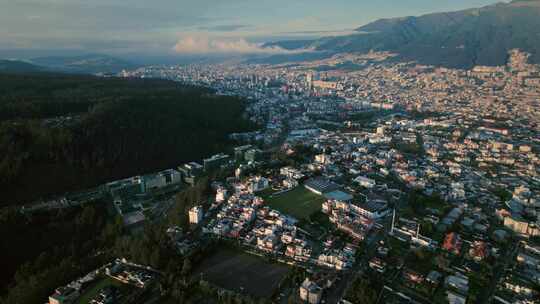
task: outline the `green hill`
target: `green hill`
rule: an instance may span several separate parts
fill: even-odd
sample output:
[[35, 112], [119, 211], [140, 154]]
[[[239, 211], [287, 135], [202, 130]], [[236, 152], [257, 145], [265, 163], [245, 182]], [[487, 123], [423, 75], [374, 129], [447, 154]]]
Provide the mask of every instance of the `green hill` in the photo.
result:
[[0, 72], [9, 73], [22, 73], [37, 72], [44, 71], [44, 68], [26, 62], [13, 60], [0, 60]]
[[227, 136], [231, 133], [250, 130], [251, 125], [243, 119], [244, 100], [234, 97], [217, 96], [207, 89], [179, 85], [175, 81], [105, 78], [86, 76], [37, 74], [27, 75], [0, 74], [0, 171], [1, 205], [12, 205], [70, 191], [83, 189], [116, 179], [178, 166], [184, 162], [200, 159], [217, 152], [225, 151], [230, 143]]
[[89, 55], [75, 56], [60, 56], [33, 58], [31, 62], [41, 66], [43, 66], [60, 71], [75, 73], [117, 73], [124, 69], [131, 69], [136, 67], [134, 64], [114, 57], [98, 54], [87, 54]]

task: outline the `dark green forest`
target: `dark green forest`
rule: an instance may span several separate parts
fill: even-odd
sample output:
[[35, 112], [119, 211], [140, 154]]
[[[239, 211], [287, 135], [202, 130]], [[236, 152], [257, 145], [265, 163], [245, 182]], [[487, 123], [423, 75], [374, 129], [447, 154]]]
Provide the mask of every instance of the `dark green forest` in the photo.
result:
[[83, 208], [75, 208], [38, 214], [28, 217], [20, 213], [13, 207], [4, 208], [0, 210], [0, 229], [1, 233], [0, 248], [2, 253], [0, 279], [0, 303], [43, 303], [54, 289], [98, 267], [112, 258], [108, 252], [99, 251], [114, 246], [116, 237], [122, 232], [122, 219], [115, 220], [107, 218], [107, 212], [104, 204], [97, 204]]
[[243, 118], [245, 101], [235, 97], [216, 96], [208, 89], [186, 86], [171, 81], [140, 79], [100, 78], [89, 76], [57, 75], [46, 74], [25, 75], [0, 74], [0, 187], [1, 191], [0, 206], [19, 204], [97, 185], [107, 181], [176, 166], [187, 161], [198, 160], [213, 153], [225, 150], [229, 143], [227, 134], [252, 129], [252, 125]]

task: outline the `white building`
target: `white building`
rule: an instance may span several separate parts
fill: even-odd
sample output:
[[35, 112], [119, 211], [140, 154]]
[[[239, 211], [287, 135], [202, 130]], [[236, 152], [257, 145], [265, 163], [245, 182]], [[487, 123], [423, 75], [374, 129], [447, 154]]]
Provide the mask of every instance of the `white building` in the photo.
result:
[[202, 207], [198, 206], [195, 206], [189, 210], [189, 220], [190, 224], [196, 224], [194, 225], [200, 224], [203, 218], [203, 211]]
[[300, 297], [302, 300], [311, 304], [316, 304], [320, 303], [322, 296], [322, 288], [318, 286], [315, 282], [313, 282], [307, 278], [306, 278], [300, 287]]
[[284, 167], [280, 169], [280, 174], [288, 178], [289, 179], [300, 179], [304, 177], [304, 174], [300, 171], [292, 167]]
[[283, 181], [283, 186], [289, 189], [291, 189], [297, 187], [299, 184], [297, 180], [293, 179], [286, 179], [284, 180]]
[[463, 294], [467, 294], [469, 289], [469, 282], [468, 277], [465, 276], [460, 274], [456, 274], [458, 275], [450, 275], [446, 277], [445, 281], [445, 285], [448, 287], [452, 287], [459, 291], [459, 292]]
[[315, 156], [315, 162], [322, 164], [327, 164], [329, 160], [326, 154], [320, 154]]
[[354, 181], [358, 183], [360, 185], [366, 188], [372, 188], [376, 185], [376, 181], [372, 179], [366, 178], [368, 177], [358, 176]]
[[216, 199], [216, 203], [220, 203], [224, 202], [227, 198], [227, 189], [221, 187], [217, 189], [216, 196], [215, 201]]
[[350, 204], [350, 208], [351, 212], [369, 219], [376, 220], [385, 216], [389, 214], [390, 211], [386, 202], [382, 201], [373, 200], [364, 203]]
[[263, 177], [257, 176], [250, 180], [248, 186], [248, 192], [253, 193], [265, 190], [269, 187], [269, 183], [268, 179]]

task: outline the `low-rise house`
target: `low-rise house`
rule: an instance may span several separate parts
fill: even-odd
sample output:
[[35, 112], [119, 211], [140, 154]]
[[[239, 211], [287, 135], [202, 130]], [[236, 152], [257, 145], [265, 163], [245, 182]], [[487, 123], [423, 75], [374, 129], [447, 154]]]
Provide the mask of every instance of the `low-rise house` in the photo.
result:
[[386, 262], [385, 262], [379, 258], [375, 257], [369, 261], [369, 266], [374, 270], [380, 273], [384, 273], [386, 269]]
[[440, 272], [433, 270], [431, 271], [430, 271], [426, 278], [426, 281], [431, 284], [435, 285], [439, 284], [443, 275]]
[[447, 299], [449, 304], [466, 304], [466, 297], [457, 293], [451, 291], [447, 291]]
[[363, 176], [359, 176], [353, 180], [361, 186], [367, 188], [371, 188], [375, 187], [376, 183], [376, 181], [372, 179]]
[[489, 253], [488, 247], [486, 243], [482, 241], [474, 241], [471, 245], [470, 249], [469, 250], [469, 256], [471, 256], [474, 260], [479, 261], [483, 260], [488, 257]]
[[459, 255], [461, 250], [462, 243], [461, 238], [458, 233], [452, 232], [448, 234], [447, 234], [443, 243], [442, 248], [454, 254]]
[[459, 274], [455, 274], [457, 275], [451, 275], [447, 276], [445, 280], [445, 284], [446, 286], [454, 289], [460, 293], [465, 295], [468, 293], [469, 287], [469, 281], [467, 277], [463, 275]]
[[53, 295], [49, 296], [49, 304], [69, 304], [74, 303], [77, 298], [78, 298], [80, 294], [79, 291], [71, 287], [61, 287], [56, 289]]
[[408, 281], [415, 284], [421, 284], [424, 282], [425, 278], [424, 276], [412, 270], [411, 270], [408, 269], [403, 272], [403, 277]]

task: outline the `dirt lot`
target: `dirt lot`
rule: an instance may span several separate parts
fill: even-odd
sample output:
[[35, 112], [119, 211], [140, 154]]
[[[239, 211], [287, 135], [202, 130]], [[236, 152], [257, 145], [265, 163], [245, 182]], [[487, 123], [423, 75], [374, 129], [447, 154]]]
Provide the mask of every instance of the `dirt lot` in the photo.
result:
[[223, 249], [206, 258], [195, 268], [194, 275], [200, 277], [202, 273], [202, 278], [216, 285], [229, 290], [246, 292], [254, 296], [267, 298], [271, 296], [279, 283], [289, 271], [289, 267], [281, 264], [272, 264], [267, 262], [262, 258], [230, 249]]

